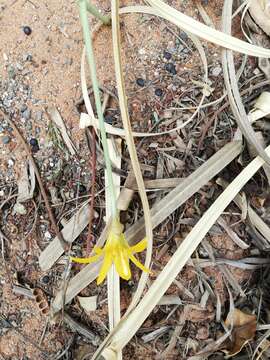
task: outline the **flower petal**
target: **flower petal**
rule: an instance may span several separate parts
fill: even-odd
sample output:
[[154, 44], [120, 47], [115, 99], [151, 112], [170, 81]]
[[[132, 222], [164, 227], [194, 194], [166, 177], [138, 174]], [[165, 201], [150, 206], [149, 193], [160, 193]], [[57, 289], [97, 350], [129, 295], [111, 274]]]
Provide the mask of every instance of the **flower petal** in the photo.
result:
[[86, 258], [70, 257], [70, 261], [73, 262], [83, 264], [87, 264], [92, 263], [96, 261], [97, 261], [100, 256], [101, 255], [96, 255]]
[[150, 270], [143, 265], [140, 261], [138, 261], [134, 255], [130, 255], [130, 260], [140, 269], [145, 272], [150, 273]]
[[97, 255], [101, 256], [99, 255], [102, 255], [103, 251], [103, 249], [97, 246], [94, 247], [94, 251]]
[[114, 259], [114, 263], [116, 268], [116, 270], [120, 277], [126, 280], [129, 280], [131, 277], [131, 273], [129, 263], [129, 254], [125, 251], [121, 250], [115, 255]]
[[[98, 285], [102, 283], [107, 275], [108, 272], [112, 264], [113, 260], [112, 254], [107, 254], [109, 253], [105, 254], [102, 266], [100, 270], [99, 275], [97, 279], [97, 283]], [[99, 256], [98, 254], [97, 256]]]
[[137, 253], [141, 252], [145, 250], [147, 246], [147, 242], [146, 238], [142, 240], [135, 245], [131, 247], [130, 246], [130, 251], [133, 253]]

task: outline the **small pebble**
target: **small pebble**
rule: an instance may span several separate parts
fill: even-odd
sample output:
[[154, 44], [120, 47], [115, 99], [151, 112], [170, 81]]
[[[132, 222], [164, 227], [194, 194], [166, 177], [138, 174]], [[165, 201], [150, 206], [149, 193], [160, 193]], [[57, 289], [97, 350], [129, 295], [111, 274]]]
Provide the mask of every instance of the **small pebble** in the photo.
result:
[[25, 120], [29, 120], [31, 116], [31, 110], [27, 108], [24, 112], [23, 110], [22, 116]]
[[180, 33], [180, 38], [181, 36], [182, 40], [187, 41], [188, 40], [188, 36], [186, 32], [182, 31]]
[[156, 89], [155, 90], [155, 95], [159, 97], [160, 97], [164, 94], [163, 93], [162, 89], [158, 88]]
[[52, 237], [52, 236], [49, 231], [46, 231], [44, 235], [46, 239], [46, 240], [50, 240]]
[[20, 109], [21, 113], [23, 113], [26, 109], [27, 111], [27, 105], [23, 104]]
[[39, 144], [38, 143], [37, 139], [33, 138], [31, 138], [29, 142], [31, 146], [35, 146]]
[[9, 159], [8, 160], [8, 167], [13, 167], [15, 162], [13, 161], [15, 160]]
[[172, 75], [176, 75], [177, 73], [175, 65], [171, 63], [167, 63], [165, 66], [165, 70], [172, 74]]
[[30, 27], [28, 26], [24, 26], [23, 28], [23, 32], [28, 36], [32, 33], [32, 31]]
[[141, 87], [144, 87], [145, 85], [145, 80], [142, 78], [137, 78], [136, 80], [136, 84]]
[[217, 67], [212, 68], [211, 72], [212, 76], [217, 77], [221, 74], [222, 70], [223, 69], [219, 66], [215, 66]]
[[165, 50], [163, 55], [166, 60], [170, 60], [172, 58], [172, 54], [170, 52], [166, 51]]
[[32, 146], [32, 152], [35, 153], [39, 151], [39, 145], [34, 145], [36, 146]]
[[37, 121], [41, 121], [42, 120], [43, 112], [44, 111], [41, 110], [37, 111], [35, 117]]
[[6, 145], [6, 144], [10, 143], [11, 139], [9, 136], [3, 136], [2, 139], [2, 143]]
[[48, 275], [45, 275], [42, 279], [42, 281], [44, 284], [48, 284], [50, 280], [50, 279]]
[[111, 125], [113, 124], [114, 118], [112, 115], [108, 114], [107, 114], [104, 119], [106, 123], [107, 123]]

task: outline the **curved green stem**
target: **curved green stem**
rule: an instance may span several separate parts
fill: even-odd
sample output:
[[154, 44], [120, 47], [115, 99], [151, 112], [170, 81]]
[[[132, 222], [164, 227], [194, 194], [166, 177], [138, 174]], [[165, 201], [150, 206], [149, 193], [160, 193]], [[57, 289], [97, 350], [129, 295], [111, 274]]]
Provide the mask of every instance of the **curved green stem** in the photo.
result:
[[87, 11], [91, 13], [91, 14], [97, 18], [105, 25], [110, 25], [111, 23], [111, 19], [110, 15], [102, 15], [96, 7], [88, 2], [86, 3], [87, 9]]
[[108, 149], [107, 139], [105, 127], [101, 101], [99, 87], [97, 77], [96, 66], [94, 58], [94, 54], [88, 19], [87, 14], [87, 5], [86, 0], [79, 0], [79, 5], [81, 22], [83, 30], [84, 39], [86, 48], [87, 58], [90, 70], [95, 101], [99, 122], [101, 137], [102, 144], [104, 153], [105, 162], [108, 178], [108, 184], [109, 190], [111, 194], [111, 213], [113, 218], [117, 216], [118, 212], [117, 213], [116, 197], [112, 173], [112, 167]]

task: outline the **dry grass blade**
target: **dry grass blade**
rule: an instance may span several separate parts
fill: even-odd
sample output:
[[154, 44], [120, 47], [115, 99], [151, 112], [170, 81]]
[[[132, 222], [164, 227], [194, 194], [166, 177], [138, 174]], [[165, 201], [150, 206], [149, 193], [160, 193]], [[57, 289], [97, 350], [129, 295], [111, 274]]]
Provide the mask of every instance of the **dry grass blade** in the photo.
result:
[[[206, 212], [181, 244], [167, 264], [149, 289], [146, 294], [137, 306], [120, 325], [111, 337], [109, 337], [105, 343], [107, 347], [104, 352], [101, 352], [102, 355], [108, 351], [112, 353], [121, 349], [128, 343], [157, 304], [160, 299], [169, 287], [183, 267], [187, 262], [197, 247], [221, 214], [251, 177], [257, 172], [264, 163], [263, 159], [257, 157], [245, 168], [223, 192]], [[270, 145], [265, 150], [269, 155], [270, 151]], [[104, 347], [104, 342], [101, 347]]]
[[212, 42], [218, 45], [231, 50], [253, 56], [269, 58], [270, 56], [270, 50], [258, 46], [252, 45], [229, 35], [225, 33], [218, 31], [205, 25], [178, 11], [172, 7], [160, 0], [147, 0], [148, 3], [168, 20], [172, 22], [178, 26], [182, 29], [208, 41]]
[[[225, 84], [228, 96], [232, 111], [239, 127], [249, 143], [252, 144], [258, 154], [264, 159], [266, 163], [270, 163], [270, 159], [265, 153], [263, 148], [259, 142], [251, 125], [242, 102], [237, 83], [236, 75], [235, 71], [233, 54], [231, 50], [224, 50], [222, 54], [222, 61], [224, 77]], [[232, 0], [225, 0], [223, 8], [222, 23], [222, 27], [225, 33], [231, 34], [231, 26], [232, 4]]]
[[[138, 187], [139, 194], [141, 199], [143, 208], [147, 242], [147, 249], [145, 261], [145, 266], [150, 269], [150, 263], [151, 263], [153, 239], [151, 218], [149, 205], [145, 189], [144, 182], [140, 168], [134, 141], [132, 134], [132, 130], [130, 121], [126, 94], [125, 89], [120, 50], [120, 33], [119, 10], [119, 0], [112, 0], [111, 5], [112, 36], [113, 40], [113, 52], [114, 56], [116, 80], [118, 93], [120, 110], [124, 129], [125, 131], [125, 138], [130, 156], [132, 168]], [[145, 287], [148, 277], [148, 273], [143, 272], [140, 279], [138, 286], [133, 298], [130, 308], [131, 309], [139, 300]]]
[[[153, 228], [157, 226], [203, 186], [229, 164], [233, 159], [239, 155], [242, 149], [242, 145], [240, 141], [236, 141], [226, 145], [208, 160], [192, 174], [188, 177], [167, 195], [157, 204], [151, 209], [151, 215]], [[69, 285], [66, 292], [65, 303], [69, 302], [81, 291], [87, 286], [97, 277], [100, 265], [100, 262], [95, 264], [89, 264], [70, 280]], [[144, 238], [145, 234], [144, 220], [142, 218], [126, 231], [125, 235], [129, 243], [133, 244]], [[55, 299], [53, 306], [54, 311], [56, 312], [60, 310], [62, 306], [60, 293], [58, 294]], [[98, 242], [98, 246], [102, 245], [106, 238], [106, 228]]]
[[[67, 243], [71, 244], [79, 235], [83, 231], [87, 225], [89, 221], [89, 206], [84, 205], [76, 212], [66, 225], [61, 231], [62, 236], [64, 237]], [[40, 268], [44, 271], [49, 270], [52, 266], [64, 252], [64, 248], [57, 235], [49, 244], [41, 254], [40, 253], [39, 262]], [[95, 217], [99, 214], [95, 213]]]
[[66, 145], [70, 153], [70, 154], [74, 156], [76, 154], [76, 150], [75, 146], [71, 140], [67, 132], [67, 130], [63, 120], [60, 114], [56, 108], [54, 107], [50, 108], [48, 108], [47, 111], [52, 120], [56, 125], [59, 130]]

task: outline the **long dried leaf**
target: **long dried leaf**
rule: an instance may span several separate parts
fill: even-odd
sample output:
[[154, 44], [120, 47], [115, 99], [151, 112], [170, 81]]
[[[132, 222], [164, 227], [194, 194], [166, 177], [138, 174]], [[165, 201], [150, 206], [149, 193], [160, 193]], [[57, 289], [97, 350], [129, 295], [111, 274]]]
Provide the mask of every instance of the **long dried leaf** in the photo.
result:
[[[252, 144], [258, 154], [264, 159], [266, 163], [270, 164], [270, 158], [266, 155], [264, 150], [262, 146], [259, 142], [251, 125], [242, 102], [238, 87], [237, 82], [234, 63], [234, 59], [233, 54], [231, 50], [223, 50], [222, 55], [222, 62], [224, 77], [225, 84], [232, 111], [234, 115], [236, 121], [240, 129], [246, 138], [249, 143]], [[226, 0], [223, 7], [222, 22], [222, 28], [225, 33], [230, 34], [231, 32], [232, 0]]]
[[160, 0], [147, 0], [148, 3], [161, 14], [169, 20], [182, 29], [191, 33], [199, 37], [223, 47], [234, 51], [253, 56], [270, 58], [270, 50], [258, 46], [252, 45], [229, 35], [223, 32], [210, 28], [202, 23], [178, 11], [172, 7]]

